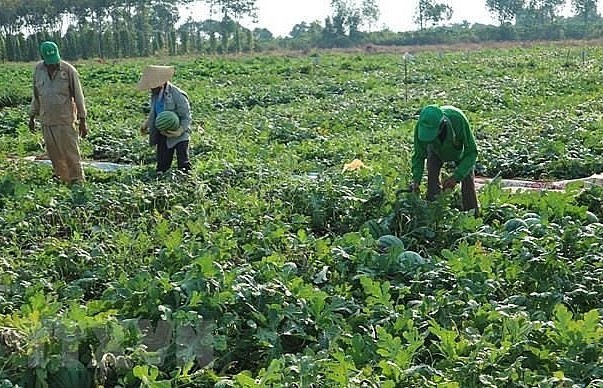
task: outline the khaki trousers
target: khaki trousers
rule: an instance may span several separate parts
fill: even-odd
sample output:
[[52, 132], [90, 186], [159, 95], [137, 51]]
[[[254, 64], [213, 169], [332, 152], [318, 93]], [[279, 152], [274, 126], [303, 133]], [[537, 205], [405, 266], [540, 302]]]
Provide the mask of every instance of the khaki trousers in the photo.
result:
[[73, 124], [69, 125], [43, 125], [43, 135], [46, 149], [50, 158], [55, 175], [64, 182], [69, 183], [81, 182], [84, 181], [84, 173], [81, 162], [81, 158], [78, 140], [78, 133]]
[[[427, 199], [432, 201], [440, 194], [442, 189], [441, 187], [440, 176], [443, 163], [438, 156], [428, 150], [427, 165], [428, 178], [427, 187]], [[473, 169], [471, 172], [461, 183], [462, 203], [463, 210], [475, 209], [475, 216], [478, 216], [478, 204]]]

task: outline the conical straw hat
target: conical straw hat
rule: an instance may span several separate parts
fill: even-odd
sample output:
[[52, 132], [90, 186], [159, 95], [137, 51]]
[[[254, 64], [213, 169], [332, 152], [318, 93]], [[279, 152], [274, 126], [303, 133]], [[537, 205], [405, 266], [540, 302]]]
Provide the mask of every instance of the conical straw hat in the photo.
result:
[[138, 89], [143, 90], [149, 90], [160, 86], [164, 84], [165, 82], [170, 81], [174, 74], [175, 70], [173, 66], [148, 65], [144, 70], [142, 75], [138, 83]]

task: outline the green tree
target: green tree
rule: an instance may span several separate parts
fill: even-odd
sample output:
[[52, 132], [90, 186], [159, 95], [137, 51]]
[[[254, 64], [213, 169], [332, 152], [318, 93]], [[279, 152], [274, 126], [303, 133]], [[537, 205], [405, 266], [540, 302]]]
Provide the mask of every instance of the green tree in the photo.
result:
[[317, 47], [320, 43], [325, 30], [318, 21], [315, 21], [310, 24], [303, 22], [294, 26], [289, 35], [293, 38], [289, 43], [291, 48], [296, 49], [308, 49], [312, 47]]
[[235, 33], [236, 27], [236, 22], [226, 15], [222, 20], [220, 24], [220, 34], [221, 44], [220, 49], [221, 53], [227, 53], [229, 50], [229, 42], [231, 38]]
[[588, 25], [589, 21], [593, 20], [598, 17], [597, 10], [597, 0], [571, 0], [572, 11], [579, 17], [583, 20], [585, 25]]
[[376, 0], [363, 0], [362, 3], [361, 8], [362, 24], [367, 26], [368, 30], [371, 31], [373, 24], [379, 20], [380, 14], [380, 10]]
[[528, 2], [524, 9], [516, 14], [516, 23], [528, 26], [547, 24], [553, 23], [557, 18], [561, 7], [565, 4], [566, 0], [528, 0]]
[[414, 22], [419, 25], [419, 27], [422, 31], [430, 21], [434, 26], [442, 21], [446, 21], [451, 19], [453, 12], [452, 8], [448, 5], [444, 3], [437, 3], [433, 0], [419, 0], [416, 11]]
[[378, 20], [380, 12], [376, 0], [331, 0], [331, 7], [333, 11], [331, 18], [336, 35], [341, 36], [347, 36], [353, 41], [357, 41], [359, 36], [359, 31], [362, 26], [367, 26], [370, 30], [370, 26]]
[[524, 0], [486, 0], [486, 6], [489, 12], [495, 14], [501, 26], [514, 20], [524, 7]]
[[244, 42], [243, 51], [249, 52], [254, 50], [254, 37], [253, 33], [254, 32], [249, 29], [244, 29]]
[[180, 53], [185, 54], [193, 51], [195, 46], [196, 30], [197, 26], [195, 22], [189, 17], [186, 22], [179, 27], [177, 32], [179, 37], [180, 45]]
[[216, 35], [220, 34], [221, 28], [221, 24], [218, 20], [208, 19], [201, 22], [200, 29], [203, 34], [208, 37], [209, 45], [207, 48], [207, 52], [211, 54], [218, 52], [218, 44]]
[[[148, 56], [153, 51], [163, 48], [163, 43], [164, 39], [163, 35], [159, 30], [154, 34], [151, 25], [148, 7], [139, 7], [133, 19], [133, 31], [136, 31], [135, 46], [134, 44], [135, 51], [130, 53], [131, 56]], [[154, 37], [153, 42], [154, 47], [151, 46], [151, 37]]]
[[[232, 36], [234, 40], [233, 49], [238, 52], [242, 48], [240, 31], [239, 30], [240, 26], [238, 22], [242, 17], [249, 16], [255, 21], [257, 17], [257, 11], [256, 0], [203, 0], [208, 4], [212, 10], [216, 8], [222, 16], [220, 24], [220, 30], [211, 32], [213, 36], [217, 31], [220, 35], [220, 51], [224, 53], [229, 51], [229, 42]], [[210, 34], [210, 44], [215, 45], [212, 42], [214, 38]]]
[[4, 35], [12, 34], [16, 34], [20, 29], [23, 24], [23, 22], [17, 11], [18, 1], [3, 1], [1, 5], [2, 12], [0, 12], [0, 32]]
[[257, 9], [256, 0], [204, 0], [212, 9], [217, 8], [221, 14], [223, 18], [227, 17], [232, 18], [236, 20], [244, 16], [250, 16], [255, 19], [257, 16]]

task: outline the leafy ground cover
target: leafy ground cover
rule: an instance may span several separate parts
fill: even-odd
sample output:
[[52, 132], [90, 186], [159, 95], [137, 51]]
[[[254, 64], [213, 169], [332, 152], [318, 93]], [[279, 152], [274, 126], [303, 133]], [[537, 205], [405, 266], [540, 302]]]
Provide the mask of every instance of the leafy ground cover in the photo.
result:
[[[92, 133], [81, 145], [86, 158], [133, 165], [111, 173], [87, 168], [88, 182], [71, 188], [53, 182], [49, 166], [17, 159], [43, 153], [41, 136], [26, 130], [31, 64], [7, 64], [0, 100], [0, 386], [43, 387], [296, 386], [313, 387], [366, 386], [509, 387], [600, 386], [603, 380], [602, 267], [602, 188], [569, 187], [565, 192], [508, 193], [495, 183], [480, 190], [481, 217], [458, 211], [458, 193], [446, 194], [433, 204], [397, 190], [408, 184], [412, 131], [417, 112], [424, 103], [452, 103], [467, 112], [480, 146], [478, 169], [482, 175], [534, 179], [579, 178], [603, 171], [600, 83], [601, 48], [534, 47], [416, 54], [405, 78], [400, 54], [325, 53], [318, 56], [280, 56], [177, 59], [175, 82], [189, 93], [198, 130], [192, 137], [193, 170], [190, 176], [173, 173], [159, 179], [153, 172], [153, 152], [137, 133], [147, 96], [133, 88], [144, 64], [153, 60], [78, 64], [87, 98]], [[343, 165], [358, 157], [367, 167], [343, 172]]]

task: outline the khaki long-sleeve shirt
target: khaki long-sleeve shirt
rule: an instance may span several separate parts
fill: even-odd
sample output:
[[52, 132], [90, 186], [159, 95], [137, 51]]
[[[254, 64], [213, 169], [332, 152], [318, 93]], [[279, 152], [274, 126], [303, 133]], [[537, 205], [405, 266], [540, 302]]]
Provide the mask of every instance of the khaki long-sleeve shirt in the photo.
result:
[[40, 62], [35, 66], [33, 74], [33, 94], [30, 111], [30, 117], [36, 117], [45, 125], [59, 125], [64, 124], [69, 125], [73, 124], [76, 118], [86, 118], [86, 110], [85, 101], [77, 70], [70, 64], [64, 61], [61, 61], [57, 70], [50, 74], [43, 62]]

